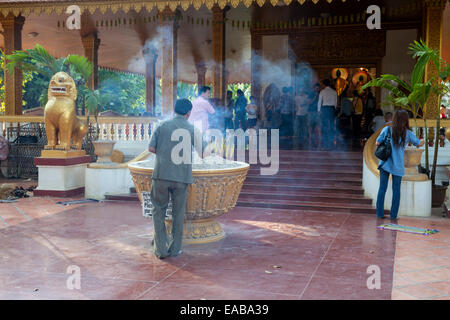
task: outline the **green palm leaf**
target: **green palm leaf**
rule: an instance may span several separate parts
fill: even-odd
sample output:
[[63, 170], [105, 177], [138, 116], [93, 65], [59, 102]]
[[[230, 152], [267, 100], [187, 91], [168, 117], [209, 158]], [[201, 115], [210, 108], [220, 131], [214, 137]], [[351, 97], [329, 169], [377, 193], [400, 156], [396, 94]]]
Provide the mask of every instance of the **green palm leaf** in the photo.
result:
[[77, 55], [70, 55], [66, 58], [65, 62], [73, 67], [76, 72], [80, 74], [85, 82], [86, 83], [88, 83], [91, 75], [93, 71], [93, 66], [92, 64], [86, 57]]
[[[407, 95], [402, 91], [397, 87], [400, 86], [404, 88], [408, 91], [412, 88], [403, 81], [399, 78], [393, 75], [385, 74], [387, 75], [382, 75], [380, 78], [374, 79], [370, 81], [362, 87], [362, 89], [366, 89], [373, 86], [376, 87], [380, 87], [388, 90], [396, 97], [403, 97]], [[393, 85], [392, 82], [396, 83], [397, 85], [398, 86]]]

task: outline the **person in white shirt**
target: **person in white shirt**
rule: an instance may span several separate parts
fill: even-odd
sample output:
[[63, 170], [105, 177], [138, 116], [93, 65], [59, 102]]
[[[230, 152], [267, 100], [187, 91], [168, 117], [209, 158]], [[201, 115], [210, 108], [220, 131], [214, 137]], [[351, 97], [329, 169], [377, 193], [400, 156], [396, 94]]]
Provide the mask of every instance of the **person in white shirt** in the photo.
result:
[[328, 78], [323, 81], [324, 89], [319, 93], [318, 110], [319, 114], [322, 121], [322, 146], [328, 148], [333, 144], [333, 139], [335, 131], [335, 113], [338, 100], [337, 92], [331, 88], [331, 82]]
[[202, 86], [199, 90], [199, 95], [192, 103], [192, 110], [188, 121], [194, 125], [198, 129], [204, 132], [209, 128], [208, 115], [216, 113], [213, 107], [207, 99], [209, 98], [211, 90], [209, 86]]
[[372, 134], [376, 132], [380, 129], [386, 124], [385, 117], [383, 116], [383, 112], [381, 109], [377, 109], [375, 112], [375, 117], [373, 118], [371, 130], [372, 130]]

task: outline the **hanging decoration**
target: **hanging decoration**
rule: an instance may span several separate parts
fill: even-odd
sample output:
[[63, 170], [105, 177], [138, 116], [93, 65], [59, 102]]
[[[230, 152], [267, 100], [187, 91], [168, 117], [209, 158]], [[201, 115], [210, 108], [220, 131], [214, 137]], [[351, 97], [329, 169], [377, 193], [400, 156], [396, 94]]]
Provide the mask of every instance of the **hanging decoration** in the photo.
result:
[[354, 74], [352, 81], [355, 87], [357, 87], [361, 86], [365, 84], [370, 80], [370, 76], [368, 72], [365, 70], [361, 70]]
[[[226, 23], [229, 28], [247, 32], [251, 29], [298, 29], [306, 27], [317, 27], [337, 25], [360, 24], [365, 23], [367, 16], [366, 12], [359, 12], [346, 15], [330, 16], [326, 18], [320, 17], [302, 17], [301, 19], [285, 21], [246, 21], [231, 19], [226, 19], [221, 23]], [[103, 19], [95, 20], [95, 26], [98, 28], [107, 28], [126, 27], [130, 28], [134, 25], [139, 24], [151, 24], [158, 23], [166, 19], [160, 15], [155, 14], [150, 16], [141, 16], [130, 18], [120, 17], [112, 19]], [[408, 14], [417, 13], [422, 10], [423, 4], [421, 1], [412, 2], [399, 7], [381, 7], [382, 14], [387, 14], [389, 18], [401, 16]], [[176, 16], [177, 22], [200, 27], [209, 27], [213, 24], [209, 17], [195, 17], [182, 13]], [[57, 29], [66, 29], [65, 20], [62, 19], [57, 21]]]
[[[222, 10], [229, 3], [234, 9], [242, 3], [247, 8], [253, 5], [261, 6], [270, 4], [275, 7], [279, 2], [278, 0], [221, 0], [217, 1], [207, 0], [156, 0], [152, 1], [136, 0], [100, 0], [96, 1], [77, 1], [77, 4], [80, 8], [82, 12], [86, 10], [92, 14], [97, 11], [103, 14], [109, 11], [114, 15], [120, 10], [126, 14], [131, 10], [139, 13], [143, 9], [149, 12], [156, 8], [161, 11], [168, 6], [172, 11], [179, 7], [185, 11], [192, 6], [197, 10], [204, 5], [206, 8], [210, 9], [217, 3]], [[4, 17], [11, 13], [15, 16], [21, 15], [26, 17], [32, 13], [38, 15], [44, 13], [49, 15], [51, 14], [64, 15], [67, 8], [67, 1], [49, 1], [38, 0], [27, 2], [4, 2], [0, 3], [0, 12]], [[390, 15], [401, 15], [406, 14], [421, 8], [425, 5], [425, 0], [412, 0], [401, 6], [389, 8], [387, 12]], [[301, 5], [309, 1], [315, 4], [325, 3], [340, 2], [344, 3], [348, 0], [296, 0]], [[281, 0], [285, 5], [289, 5], [295, 1], [290, 0]], [[445, 6], [446, 0], [432, 0], [444, 4]], [[386, 15], [386, 10], [381, 12]], [[331, 24], [329, 20], [326, 24]], [[345, 24], [345, 15], [343, 18]]]
[[333, 79], [336, 79], [337, 77], [337, 71], [340, 71], [341, 73], [341, 78], [346, 79], [348, 78], [349, 73], [347, 69], [345, 68], [334, 68], [331, 73]]

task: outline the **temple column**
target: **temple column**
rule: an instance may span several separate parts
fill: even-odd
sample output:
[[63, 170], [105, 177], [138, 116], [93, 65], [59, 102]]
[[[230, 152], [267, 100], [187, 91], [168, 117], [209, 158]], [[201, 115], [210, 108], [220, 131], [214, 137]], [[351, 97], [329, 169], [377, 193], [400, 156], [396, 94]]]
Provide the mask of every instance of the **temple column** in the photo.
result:
[[82, 41], [84, 49], [84, 54], [87, 59], [92, 63], [93, 67], [93, 71], [90, 77], [88, 84], [89, 87], [94, 90], [98, 88], [98, 49], [100, 44], [100, 40], [97, 36], [97, 33], [92, 33], [82, 37]]
[[[425, 4], [423, 16], [424, 22], [424, 31], [426, 44], [431, 48], [441, 53], [442, 45], [443, 14], [447, 0], [425, 0]], [[438, 95], [432, 94], [429, 99], [427, 105], [427, 112], [426, 117], [430, 119], [435, 119], [439, 115], [440, 109]], [[437, 81], [439, 81], [438, 71], [434, 63], [430, 62], [427, 67], [425, 73], [425, 81], [428, 81], [433, 78]]]
[[145, 48], [143, 51], [144, 60], [146, 65], [146, 72], [145, 76], [146, 84], [146, 112], [147, 112], [154, 116], [155, 115], [156, 85], [156, 62], [158, 57], [157, 52], [155, 48]]
[[[379, 87], [375, 87], [376, 97], [376, 101], [377, 109], [380, 109], [381, 107], [381, 99], [382, 97], [381, 92], [381, 88]], [[381, 77], [382, 67], [382, 60], [380, 60], [377, 62], [376, 71], [376, 78], [380, 78]]]
[[203, 64], [197, 64], [196, 67], [197, 75], [198, 79], [197, 84], [198, 82], [198, 88], [202, 87], [202, 86], [206, 85], [206, 73], [207, 69], [206, 65], [202, 63]]
[[258, 105], [260, 112], [260, 119], [263, 120], [265, 119], [265, 110], [262, 104], [261, 81], [261, 69], [262, 41], [262, 36], [253, 34], [251, 36], [251, 95], [256, 97]]
[[[20, 68], [16, 68], [13, 74], [10, 73], [5, 70], [4, 74], [5, 90], [5, 115], [22, 115], [23, 104], [22, 101], [22, 71]], [[16, 17], [10, 14], [8, 16], [0, 18], [0, 23], [3, 27], [4, 49], [4, 54], [7, 55], [11, 54], [16, 50], [22, 50], [22, 30], [25, 20], [25, 18], [21, 16]]]
[[224, 101], [225, 97], [226, 84], [225, 80], [225, 21], [226, 11], [220, 8], [218, 4], [215, 4], [212, 8], [212, 47], [213, 69], [212, 67], [213, 75], [213, 97]]
[[162, 37], [161, 62], [162, 63], [161, 74], [162, 83], [161, 92], [162, 99], [161, 104], [161, 115], [172, 114], [177, 95], [177, 31], [176, 12], [171, 10], [167, 5], [166, 7], [160, 14], [160, 21]]

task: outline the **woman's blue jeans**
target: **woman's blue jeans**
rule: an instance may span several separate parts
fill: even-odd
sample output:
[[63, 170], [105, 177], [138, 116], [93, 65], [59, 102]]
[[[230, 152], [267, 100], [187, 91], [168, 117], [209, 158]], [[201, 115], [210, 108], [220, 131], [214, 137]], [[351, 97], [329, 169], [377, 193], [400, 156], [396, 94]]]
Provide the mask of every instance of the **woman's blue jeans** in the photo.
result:
[[[390, 173], [380, 168], [380, 183], [378, 192], [377, 201], [376, 207], [377, 217], [380, 218], [384, 217], [384, 209], [385, 195], [387, 190], [389, 179]], [[392, 189], [393, 193], [392, 198], [392, 203], [390, 217], [392, 220], [396, 219], [398, 214], [400, 202], [400, 197], [401, 183], [402, 177], [400, 176], [392, 175]]]

